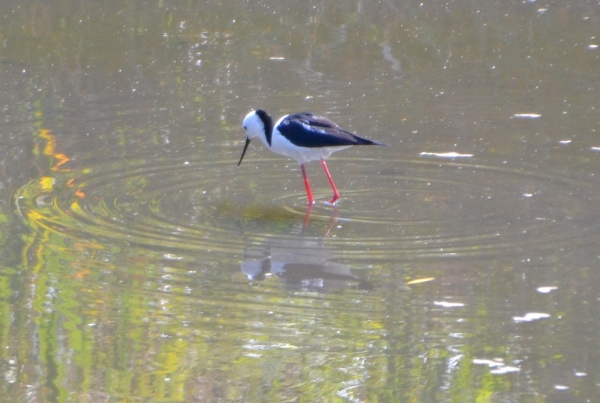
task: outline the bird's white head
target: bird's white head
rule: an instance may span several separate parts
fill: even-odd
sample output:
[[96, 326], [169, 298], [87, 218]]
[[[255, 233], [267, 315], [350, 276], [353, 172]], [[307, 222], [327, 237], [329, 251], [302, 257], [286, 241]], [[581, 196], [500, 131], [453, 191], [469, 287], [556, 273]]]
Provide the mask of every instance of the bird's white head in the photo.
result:
[[252, 139], [257, 136], [264, 135], [265, 131], [265, 125], [263, 121], [260, 117], [257, 111], [252, 111], [247, 114], [243, 121], [243, 127], [246, 132], [247, 138], [251, 140]]
[[271, 144], [271, 135], [273, 127], [272, 119], [265, 111], [258, 109], [260, 110], [252, 111], [247, 114], [243, 121], [243, 127], [245, 130], [247, 138], [238, 166], [240, 165], [250, 142], [254, 137], [259, 137], [264, 144], [269, 148]]

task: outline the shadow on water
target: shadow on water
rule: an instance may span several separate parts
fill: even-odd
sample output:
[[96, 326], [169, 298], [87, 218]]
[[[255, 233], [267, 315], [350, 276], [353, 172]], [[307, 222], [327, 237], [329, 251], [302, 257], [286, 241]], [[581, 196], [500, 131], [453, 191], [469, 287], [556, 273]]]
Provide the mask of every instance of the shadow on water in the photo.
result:
[[241, 270], [250, 281], [263, 280], [268, 276], [273, 275], [283, 282], [288, 289], [295, 289], [307, 291], [329, 292], [346, 288], [356, 288], [364, 290], [372, 289], [373, 285], [360, 277], [353, 274], [348, 264], [342, 264], [335, 260], [340, 258], [327, 247], [327, 236], [335, 224], [339, 213], [336, 208], [332, 208], [330, 221], [322, 236], [309, 236], [305, 234], [308, 230], [313, 205], [308, 205], [300, 234], [289, 233], [276, 236], [270, 236], [262, 242], [248, 242], [244, 249]]

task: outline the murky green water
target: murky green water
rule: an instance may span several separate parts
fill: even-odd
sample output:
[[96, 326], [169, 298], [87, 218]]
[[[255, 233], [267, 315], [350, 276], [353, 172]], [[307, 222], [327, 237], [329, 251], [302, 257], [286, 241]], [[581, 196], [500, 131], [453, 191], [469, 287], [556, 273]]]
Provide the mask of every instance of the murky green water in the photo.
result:
[[[2, 401], [55, 402], [177, 401], [220, 402], [300, 401], [305, 402], [592, 402], [600, 400], [600, 280], [599, 263], [600, 137], [600, 7], [592, 2], [409, 3], [381, 2], [122, 2], [57, 1], [0, 3], [0, 365]], [[324, 205], [332, 193], [319, 164], [307, 165], [317, 204], [308, 209], [299, 166], [253, 142], [240, 168], [237, 164], [245, 139], [240, 120], [254, 108], [264, 108], [275, 116], [306, 109], [325, 115], [348, 129], [391, 146], [345, 150], [330, 159], [329, 166], [342, 197], [337, 207]]]

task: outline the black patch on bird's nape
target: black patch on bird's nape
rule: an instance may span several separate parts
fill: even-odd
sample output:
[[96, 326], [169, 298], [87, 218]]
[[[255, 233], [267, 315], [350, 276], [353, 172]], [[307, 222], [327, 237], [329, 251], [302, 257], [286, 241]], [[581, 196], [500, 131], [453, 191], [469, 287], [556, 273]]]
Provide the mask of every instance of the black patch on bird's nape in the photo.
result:
[[264, 110], [260, 109], [255, 111], [255, 114], [260, 118], [263, 123], [265, 131], [265, 135], [268, 145], [271, 146], [272, 136], [273, 127], [273, 123], [272, 119]]

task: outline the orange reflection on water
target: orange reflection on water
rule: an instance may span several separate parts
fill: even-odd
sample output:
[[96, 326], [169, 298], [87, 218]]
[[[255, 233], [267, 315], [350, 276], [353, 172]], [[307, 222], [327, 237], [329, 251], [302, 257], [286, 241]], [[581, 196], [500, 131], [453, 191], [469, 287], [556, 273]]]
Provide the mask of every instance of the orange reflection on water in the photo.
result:
[[46, 129], [41, 129], [39, 132], [39, 136], [47, 141], [43, 151], [43, 154], [54, 158], [55, 162], [51, 168], [54, 171], [68, 171], [68, 169], [59, 169], [59, 167], [69, 161], [71, 160], [67, 155], [60, 153], [56, 153], [56, 137], [52, 134], [50, 130]]

